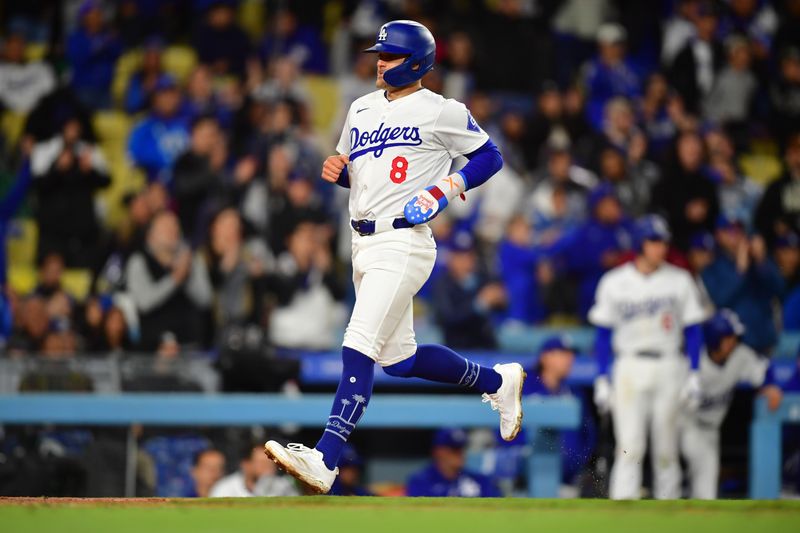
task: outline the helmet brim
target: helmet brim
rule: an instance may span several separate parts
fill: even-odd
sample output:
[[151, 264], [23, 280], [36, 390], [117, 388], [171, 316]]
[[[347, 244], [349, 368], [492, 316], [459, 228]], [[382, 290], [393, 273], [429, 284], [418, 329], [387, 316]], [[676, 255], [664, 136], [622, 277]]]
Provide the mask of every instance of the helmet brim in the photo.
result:
[[388, 53], [404, 55], [410, 55], [414, 52], [408, 48], [388, 43], [376, 43], [375, 45], [362, 51], [365, 53], [382, 53], [380, 52]]

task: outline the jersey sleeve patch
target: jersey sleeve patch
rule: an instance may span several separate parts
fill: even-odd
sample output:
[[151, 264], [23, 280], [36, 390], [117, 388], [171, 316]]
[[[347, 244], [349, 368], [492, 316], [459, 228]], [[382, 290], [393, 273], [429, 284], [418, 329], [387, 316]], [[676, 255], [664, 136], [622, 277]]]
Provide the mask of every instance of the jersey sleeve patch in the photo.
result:
[[467, 111], [467, 130], [472, 131], [476, 133], [480, 133], [481, 132], [480, 128], [475, 120], [469, 111]]

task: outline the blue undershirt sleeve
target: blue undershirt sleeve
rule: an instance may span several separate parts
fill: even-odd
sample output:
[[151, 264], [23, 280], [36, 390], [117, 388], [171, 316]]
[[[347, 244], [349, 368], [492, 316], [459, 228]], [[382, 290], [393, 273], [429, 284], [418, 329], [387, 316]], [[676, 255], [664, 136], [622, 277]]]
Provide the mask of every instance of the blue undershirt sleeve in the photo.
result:
[[466, 190], [472, 189], [481, 185], [502, 168], [503, 164], [502, 156], [497, 146], [489, 139], [481, 147], [465, 156], [469, 161], [463, 168], [458, 171], [464, 179], [466, 186]]
[[694, 371], [699, 368], [700, 355], [703, 342], [702, 328], [700, 324], [696, 324], [684, 328], [685, 348], [691, 364], [691, 369]]
[[764, 381], [761, 386], [764, 387], [777, 384], [776, 378], [774, 372], [774, 367], [772, 363], [770, 363], [765, 373]]
[[597, 329], [595, 341], [595, 356], [597, 363], [598, 371], [598, 375], [607, 375], [612, 355], [612, 346], [611, 342], [612, 334], [612, 330], [609, 328], [598, 326]]
[[350, 188], [349, 174], [347, 165], [342, 170], [336, 183], [338, 186], [345, 188]]

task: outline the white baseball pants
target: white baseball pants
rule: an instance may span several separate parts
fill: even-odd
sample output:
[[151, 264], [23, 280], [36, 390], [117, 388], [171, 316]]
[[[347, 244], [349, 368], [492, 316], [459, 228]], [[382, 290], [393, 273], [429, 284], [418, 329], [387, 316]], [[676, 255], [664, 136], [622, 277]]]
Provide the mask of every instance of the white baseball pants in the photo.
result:
[[639, 499], [641, 491], [642, 463], [646, 452], [648, 428], [650, 432], [654, 491], [654, 497], [658, 499], [674, 499], [680, 497], [681, 474], [679, 461], [677, 420], [679, 412], [679, 393], [688, 373], [688, 362], [685, 357], [675, 355], [652, 358], [630, 355], [616, 358], [612, 373], [612, 410], [616, 442], [615, 459], [610, 481], [610, 498], [615, 499]]
[[368, 236], [354, 234], [352, 246], [353, 260], [353, 280], [356, 292], [356, 300], [350, 321], [345, 331], [343, 345], [356, 350], [373, 359], [383, 367], [397, 363], [414, 355], [417, 347], [413, 325], [413, 297], [420, 289], [432, 272], [436, 257], [436, 245], [428, 225], [420, 225], [412, 228], [392, 230]]
[[686, 420], [681, 429], [680, 445], [682, 454], [687, 461], [691, 492], [691, 498], [700, 499], [716, 499], [718, 492], [718, 483], [720, 463], [719, 442], [719, 429], [698, 424], [695, 420]]

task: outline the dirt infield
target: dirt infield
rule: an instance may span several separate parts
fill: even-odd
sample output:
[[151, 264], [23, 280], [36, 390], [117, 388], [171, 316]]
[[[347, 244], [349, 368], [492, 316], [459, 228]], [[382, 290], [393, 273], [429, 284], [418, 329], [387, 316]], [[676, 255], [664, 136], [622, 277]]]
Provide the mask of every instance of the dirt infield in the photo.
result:
[[168, 504], [171, 500], [167, 498], [103, 498], [45, 497], [0, 497], [0, 506], [32, 506], [36, 505], [53, 506], [93, 506], [114, 505], [137, 506], [155, 506]]

